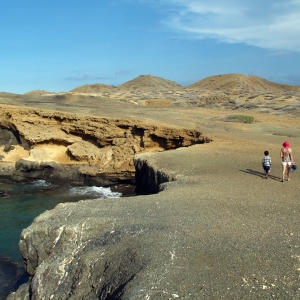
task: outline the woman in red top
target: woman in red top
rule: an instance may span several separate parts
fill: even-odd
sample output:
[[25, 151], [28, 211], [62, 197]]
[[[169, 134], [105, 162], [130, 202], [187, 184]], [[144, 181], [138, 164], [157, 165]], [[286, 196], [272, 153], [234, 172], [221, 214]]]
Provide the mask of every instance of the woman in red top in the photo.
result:
[[293, 163], [293, 157], [292, 150], [290, 147], [290, 143], [287, 141], [285, 141], [282, 146], [284, 147], [282, 149], [281, 147], [280, 156], [282, 160], [282, 178], [281, 182], [284, 182], [285, 176], [286, 172], [287, 173], [288, 181], [290, 181], [290, 172], [291, 166]]

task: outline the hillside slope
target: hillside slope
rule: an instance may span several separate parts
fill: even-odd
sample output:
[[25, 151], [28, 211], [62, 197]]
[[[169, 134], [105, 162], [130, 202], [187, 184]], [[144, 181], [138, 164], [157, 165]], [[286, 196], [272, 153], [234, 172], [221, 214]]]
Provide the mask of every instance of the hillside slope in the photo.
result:
[[186, 87], [186, 88], [191, 89], [195, 88], [205, 90], [224, 90], [228, 91], [237, 90], [259, 91], [270, 92], [300, 92], [300, 86], [294, 86], [276, 83], [267, 80], [256, 76], [249, 76], [241, 74], [225, 74], [221, 75], [216, 75], [205, 78], [197, 82]]
[[24, 93], [24, 95], [44, 95], [55, 94], [55, 92], [51, 92], [43, 90], [34, 90]]
[[85, 93], [89, 93], [87, 94], [94, 93], [105, 92], [109, 92], [115, 89], [115, 87], [110, 85], [102, 84], [99, 83], [95, 84], [86, 84], [78, 87], [71, 90], [70, 91], [70, 92]]
[[177, 90], [182, 88], [182, 86], [177, 83], [176, 82], [165, 79], [164, 78], [151, 75], [141, 75], [131, 80], [126, 82], [118, 86], [118, 89], [123, 90], [154, 90], [152, 91], [159, 90]]

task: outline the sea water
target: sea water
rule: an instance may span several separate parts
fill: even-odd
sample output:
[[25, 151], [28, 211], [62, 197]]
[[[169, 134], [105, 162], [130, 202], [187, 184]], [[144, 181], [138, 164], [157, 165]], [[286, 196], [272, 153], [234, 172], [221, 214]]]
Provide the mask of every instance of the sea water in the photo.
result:
[[123, 196], [118, 192], [112, 192], [110, 188], [82, 186], [55, 185], [42, 180], [38, 180], [30, 183], [7, 184], [0, 182], [0, 190], [6, 192], [7, 196], [0, 198], [0, 300], [5, 299], [8, 293], [16, 289], [18, 285], [27, 281], [28, 277], [24, 269], [20, 252], [18, 246], [22, 229], [28, 227], [36, 217], [45, 211], [53, 208], [58, 204], [64, 202], [76, 202], [83, 199], [110, 198], [115, 198]]

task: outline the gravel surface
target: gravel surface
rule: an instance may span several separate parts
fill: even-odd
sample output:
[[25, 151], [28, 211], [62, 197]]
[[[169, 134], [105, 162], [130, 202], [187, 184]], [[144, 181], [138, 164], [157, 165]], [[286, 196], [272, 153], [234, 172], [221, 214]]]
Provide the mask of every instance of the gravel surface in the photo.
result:
[[[157, 125], [166, 123], [200, 130], [214, 141], [210, 143], [143, 156], [154, 168], [176, 176], [176, 181], [164, 184], [164, 190], [158, 194], [154, 195], [123, 198], [119, 200], [110, 199], [93, 206], [93, 211], [99, 217], [107, 218], [107, 224], [118, 221], [116, 227], [137, 226], [150, 229], [144, 233], [133, 237], [130, 243], [132, 249], [136, 250], [144, 263], [143, 268], [125, 287], [122, 299], [298, 299], [300, 295], [299, 283], [300, 267], [300, 229], [299, 171], [293, 173], [290, 182], [280, 183], [281, 169], [279, 154], [282, 143], [288, 139], [293, 149], [295, 162], [299, 162], [300, 136], [300, 121], [296, 118], [255, 113], [250, 111], [241, 112], [254, 117], [256, 122], [252, 124], [233, 123], [217, 120], [221, 116], [240, 112], [199, 108], [178, 108], [166, 109], [123, 105], [122, 116], [153, 120]], [[272, 161], [271, 177], [267, 180], [262, 177], [261, 159], [265, 150], [269, 150]], [[110, 103], [111, 107], [93, 113], [118, 117], [119, 111], [110, 110], [117, 106]]]

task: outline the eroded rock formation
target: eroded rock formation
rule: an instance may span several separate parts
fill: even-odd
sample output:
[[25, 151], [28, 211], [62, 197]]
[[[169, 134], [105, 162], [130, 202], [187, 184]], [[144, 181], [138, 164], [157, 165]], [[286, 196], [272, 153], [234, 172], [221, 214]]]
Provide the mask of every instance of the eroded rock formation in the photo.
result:
[[110, 185], [119, 181], [134, 180], [134, 171], [133, 156], [139, 153], [163, 151], [210, 141], [198, 131], [151, 124], [139, 120], [121, 119], [113, 119], [56, 112], [36, 109], [7, 107], [2, 107], [0, 114], [0, 146], [2, 146], [2, 161], [16, 162], [16, 171], [14, 175], [15, 179], [30, 178], [42, 178], [50, 180], [60, 180], [77, 181], [87, 183], [96, 183], [100, 185]]
[[[129, 207], [119, 199], [111, 200], [110, 205], [103, 199], [81, 201], [77, 203], [61, 203], [53, 210], [45, 212], [34, 220], [33, 224], [22, 232], [19, 246], [26, 265], [26, 269], [31, 277], [30, 281], [20, 287], [17, 292], [7, 298], [11, 300], [28, 299], [120, 299], [127, 286], [149, 263], [151, 248], [147, 245], [154, 236], [162, 233], [163, 226], [152, 222], [150, 217], [146, 223], [143, 214], [131, 221]], [[138, 174], [143, 174], [143, 180], [153, 184], [153, 192], [157, 187], [158, 182], [152, 179], [161, 177], [160, 171], [147, 164], [144, 158], [137, 158], [135, 162]], [[133, 207], [137, 204], [140, 212], [140, 205], [131, 200]], [[145, 213], [151, 204], [145, 204]], [[165, 174], [165, 181], [168, 181], [168, 174]]]

